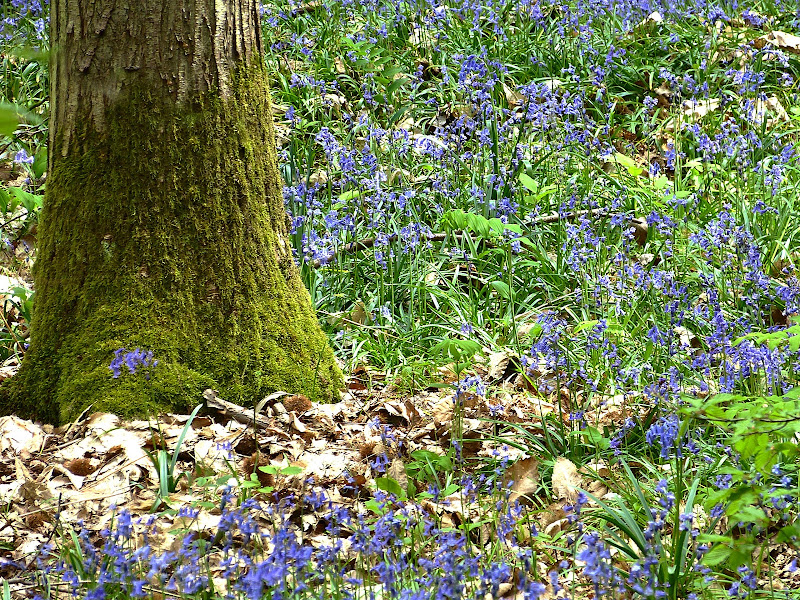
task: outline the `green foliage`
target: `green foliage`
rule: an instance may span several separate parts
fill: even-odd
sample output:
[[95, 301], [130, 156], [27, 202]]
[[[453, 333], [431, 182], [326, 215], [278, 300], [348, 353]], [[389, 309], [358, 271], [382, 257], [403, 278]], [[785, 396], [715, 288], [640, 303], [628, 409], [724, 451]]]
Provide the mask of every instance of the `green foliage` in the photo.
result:
[[188, 431], [194, 419], [204, 405], [200, 404], [196, 406], [190, 415], [179, 436], [174, 451], [170, 454], [168, 449], [164, 447], [156, 449], [152, 452], [145, 450], [156, 470], [158, 481], [157, 498], [150, 512], [158, 509], [164, 501], [168, 499], [169, 495], [176, 491], [181, 480], [188, 477], [185, 472], [177, 473], [176, 467], [183, 442]]

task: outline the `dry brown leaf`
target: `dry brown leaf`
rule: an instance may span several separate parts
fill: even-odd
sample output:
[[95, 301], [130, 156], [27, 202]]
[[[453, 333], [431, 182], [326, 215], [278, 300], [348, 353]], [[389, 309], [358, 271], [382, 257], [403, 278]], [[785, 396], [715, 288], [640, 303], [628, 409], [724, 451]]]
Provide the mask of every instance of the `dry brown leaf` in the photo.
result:
[[762, 122], [766, 120], [767, 125], [771, 127], [780, 122], [790, 122], [790, 117], [776, 96], [769, 96], [766, 100], [757, 99], [752, 112], [752, 116], [756, 122]]
[[399, 457], [395, 457], [392, 462], [387, 471], [387, 476], [395, 480], [399, 484], [402, 489], [406, 489], [408, 483], [408, 479], [403, 461]]
[[568, 459], [560, 456], [556, 461], [553, 468], [552, 481], [553, 496], [557, 499], [566, 501], [572, 503], [577, 499], [578, 489], [583, 487], [581, 477], [576, 466]]
[[489, 355], [489, 368], [487, 376], [490, 381], [496, 381], [505, 379], [515, 372], [518, 359], [514, 353], [507, 350], [499, 352], [494, 352]]
[[511, 495], [509, 499], [510, 502], [519, 501], [522, 503], [529, 502], [531, 497], [534, 495], [539, 485], [539, 460], [533, 457], [529, 457], [513, 463], [509, 469], [507, 469], [503, 477], [504, 487], [511, 483]]
[[514, 108], [523, 105], [526, 101], [525, 96], [512, 88], [504, 82], [502, 84], [503, 91], [509, 107]]

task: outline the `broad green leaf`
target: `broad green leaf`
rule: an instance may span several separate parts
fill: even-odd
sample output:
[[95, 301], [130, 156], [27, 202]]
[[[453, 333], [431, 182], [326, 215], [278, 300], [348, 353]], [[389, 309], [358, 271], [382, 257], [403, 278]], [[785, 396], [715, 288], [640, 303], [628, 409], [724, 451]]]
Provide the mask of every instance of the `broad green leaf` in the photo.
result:
[[708, 566], [716, 566], [726, 561], [730, 557], [732, 550], [728, 546], [721, 544], [715, 546], [704, 555], [702, 559], [702, 563]]
[[359, 199], [362, 195], [362, 191], [358, 190], [349, 190], [339, 195], [338, 200], [341, 202], [348, 202], [354, 199]]
[[6, 102], [0, 102], [0, 136], [9, 137], [13, 135], [17, 128], [20, 121], [19, 114], [19, 110], [17, 106]]
[[539, 184], [533, 178], [522, 172], [519, 176], [519, 180], [522, 185], [528, 190], [533, 193], [537, 193], [539, 190]]
[[375, 478], [376, 487], [394, 496], [399, 499], [405, 499], [406, 496], [404, 491], [398, 482], [391, 478], [387, 477]]
[[509, 300], [513, 300], [513, 292], [510, 288], [507, 283], [500, 281], [492, 281], [490, 284], [497, 292], [502, 298]]

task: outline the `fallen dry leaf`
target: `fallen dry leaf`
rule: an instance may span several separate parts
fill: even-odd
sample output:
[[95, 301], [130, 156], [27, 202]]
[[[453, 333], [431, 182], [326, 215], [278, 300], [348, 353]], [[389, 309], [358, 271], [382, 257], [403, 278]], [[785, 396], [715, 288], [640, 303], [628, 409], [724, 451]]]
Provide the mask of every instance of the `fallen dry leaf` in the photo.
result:
[[776, 30], [769, 33], [761, 38], [771, 45], [783, 50], [795, 53], [800, 53], [800, 36], [795, 35], [790, 33]]
[[516, 461], [506, 471], [503, 477], [503, 483], [506, 487], [511, 484], [511, 494], [509, 498], [509, 502], [519, 501], [523, 503], [529, 502], [539, 486], [539, 460], [533, 457], [529, 457], [524, 459]]
[[556, 461], [553, 469], [552, 480], [552, 484], [553, 496], [557, 499], [566, 501], [572, 503], [577, 499], [578, 489], [583, 487], [581, 477], [576, 466], [568, 459], [560, 456]]
[[15, 416], [5, 416], [0, 419], [0, 452], [4, 451], [10, 448], [17, 454], [23, 451], [34, 453], [39, 452], [44, 443], [45, 437], [44, 431], [37, 425], [29, 421], [21, 419]]

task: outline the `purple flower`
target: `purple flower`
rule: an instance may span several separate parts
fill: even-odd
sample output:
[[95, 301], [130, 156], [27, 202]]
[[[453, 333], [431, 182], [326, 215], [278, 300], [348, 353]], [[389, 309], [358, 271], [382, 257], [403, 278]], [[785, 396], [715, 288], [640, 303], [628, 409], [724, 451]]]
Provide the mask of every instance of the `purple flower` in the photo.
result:
[[[681, 423], [677, 415], [670, 415], [661, 418], [649, 428], [646, 434], [646, 441], [651, 446], [655, 445], [657, 441], [660, 446], [660, 457], [665, 460], [670, 458], [671, 450], [677, 446]], [[678, 446], [678, 455], [680, 458], [680, 449]]]
[[113, 374], [113, 378], [119, 378], [122, 373], [123, 366], [127, 367], [130, 374], [135, 374], [138, 367], [143, 367], [147, 370], [144, 373], [145, 378], [149, 380], [150, 376], [150, 372], [159, 362], [153, 360], [153, 354], [152, 350], [146, 352], [140, 348], [130, 351], [123, 347], [114, 352], [114, 358], [109, 367]]
[[33, 164], [34, 160], [34, 157], [28, 155], [26, 149], [21, 149], [15, 154], [14, 159], [14, 163], [19, 164]]

